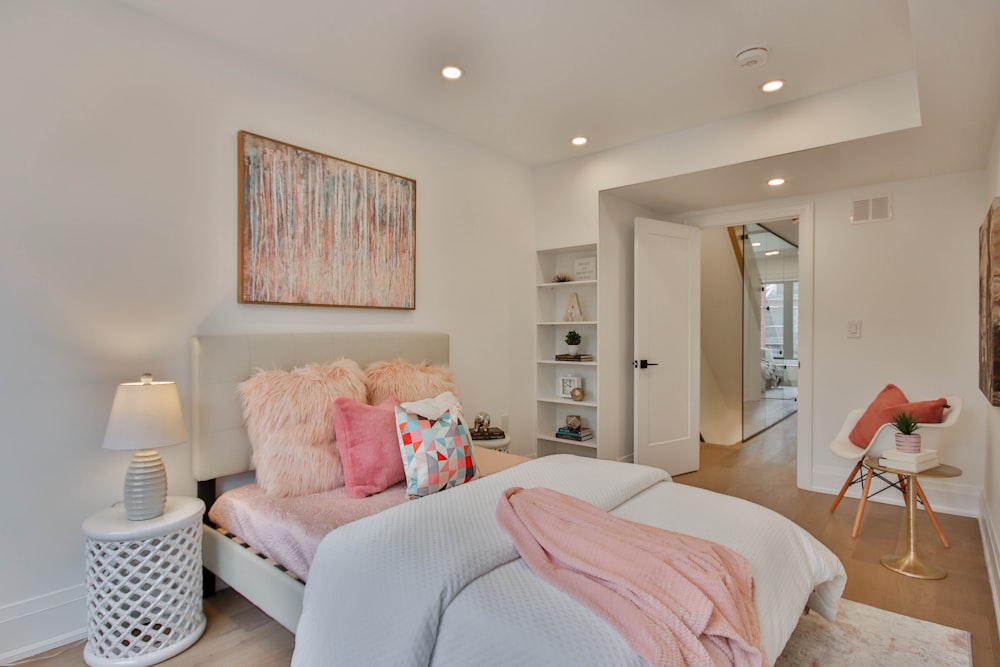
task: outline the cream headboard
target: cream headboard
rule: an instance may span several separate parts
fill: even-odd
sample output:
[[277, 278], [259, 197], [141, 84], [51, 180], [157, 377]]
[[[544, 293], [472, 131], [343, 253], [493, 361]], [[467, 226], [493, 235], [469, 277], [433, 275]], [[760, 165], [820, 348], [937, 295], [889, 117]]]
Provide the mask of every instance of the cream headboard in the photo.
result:
[[449, 335], [442, 333], [418, 332], [339, 332], [335, 333], [215, 335], [192, 338], [192, 435], [193, 473], [197, 480], [204, 481], [251, 471], [251, 447], [244, 428], [241, 402], [237, 393], [237, 385], [258, 369], [291, 369], [310, 363], [325, 363], [344, 356], [353, 359], [364, 368], [372, 362], [402, 359], [439, 365], [449, 364]]

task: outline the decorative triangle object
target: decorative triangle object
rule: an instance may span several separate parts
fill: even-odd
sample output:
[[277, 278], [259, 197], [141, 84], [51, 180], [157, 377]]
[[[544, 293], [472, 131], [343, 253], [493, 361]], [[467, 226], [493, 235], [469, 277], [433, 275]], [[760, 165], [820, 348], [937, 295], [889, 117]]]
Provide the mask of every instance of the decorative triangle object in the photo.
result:
[[563, 319], [566, 322], [577, 322], [584, 320], [581, 307], [579, 301], [578, 294], [574, 292], [569, 295]]

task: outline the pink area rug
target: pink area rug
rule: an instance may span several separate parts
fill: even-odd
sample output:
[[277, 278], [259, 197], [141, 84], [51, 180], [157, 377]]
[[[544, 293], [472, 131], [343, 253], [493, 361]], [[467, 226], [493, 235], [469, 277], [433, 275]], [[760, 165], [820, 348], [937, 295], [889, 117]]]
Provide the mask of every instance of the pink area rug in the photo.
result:
[[971, 651], [971, 636], [968, 632], [897, 614], [847, 600], [841, 600], [836, 622], [832, 624], [813, 612], [804, 615], [774, 667], [891, 667], [897, 665], [908, 667], [968, 667], [972, 666]]

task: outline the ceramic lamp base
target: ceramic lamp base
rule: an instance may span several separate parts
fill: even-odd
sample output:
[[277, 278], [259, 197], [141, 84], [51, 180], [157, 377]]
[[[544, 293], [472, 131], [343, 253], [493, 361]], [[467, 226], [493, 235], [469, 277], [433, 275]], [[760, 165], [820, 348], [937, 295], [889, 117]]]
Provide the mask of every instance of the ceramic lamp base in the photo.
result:
[[165, 466], [157, 450], [153, 449], [138, 450], [134, 455], [126, 475], [124, 490], [124, 502], [127, 520], [140, 521], [158, 517], [163, 514], [167, 492], [167, 479]]

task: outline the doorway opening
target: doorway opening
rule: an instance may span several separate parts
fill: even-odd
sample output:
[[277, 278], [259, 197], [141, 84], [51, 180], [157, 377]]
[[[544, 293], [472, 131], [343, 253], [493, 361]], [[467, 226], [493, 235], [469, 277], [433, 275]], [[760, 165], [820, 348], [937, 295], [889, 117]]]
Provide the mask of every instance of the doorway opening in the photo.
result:
[[799, 324], [798, 220], [794, 219], [743, 225], [737, 232], [742, 242], [743, 290], [743, 407], [742, 430], [744, 442], [798, 411]]

